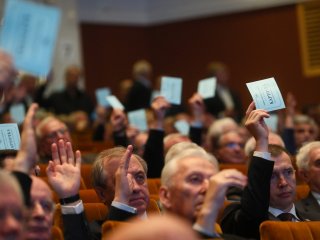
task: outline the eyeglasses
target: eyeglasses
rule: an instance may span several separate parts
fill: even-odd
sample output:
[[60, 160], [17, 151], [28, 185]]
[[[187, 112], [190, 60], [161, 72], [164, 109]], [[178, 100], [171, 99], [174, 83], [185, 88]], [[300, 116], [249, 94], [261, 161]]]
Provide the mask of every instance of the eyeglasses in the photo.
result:
[[244, 148], [244, 144], [235, 142], [229, 142], [231, 143], [227, 143], [223, 145], [221, 146], [223, 147], [232, 148], [241, 147], [239, 148]]
[[67, 133], [68, 131], [68, 129], [64, 128], [60, 128], [62, 129], [59, 129], [53, 132], [46, 135], [45, 134], [45, 138], [50, 139], [54, 139], [58, 137], [59, 135], [63, 135]]
[[40, 205], [44, 212], [48, 214], [53, 212], [55, 207], [55, 205], [53, 201], [49, 200], [38, 200], [34, 201], [31, 201], [30, 209], [33, 210], [37, 207], [36, 206], [37, 203], [40, 204]]
[[312, 129], [307, 129], [299, 128], [301, 129], [297, 128], [299, 129], [295, 129], [295, 132], [300, 134], [303, 133], [307, 132], [312, 135], [316, 132]]

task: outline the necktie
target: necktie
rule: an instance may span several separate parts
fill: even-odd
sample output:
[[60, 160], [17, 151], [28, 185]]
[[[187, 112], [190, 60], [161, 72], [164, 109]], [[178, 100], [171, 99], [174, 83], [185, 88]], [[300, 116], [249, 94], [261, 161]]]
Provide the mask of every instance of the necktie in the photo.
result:
[[280, 213], [282, 214], [278, 215], [278, 218], [282, 221], [292, 221], [294, 217], [294, 215], [290, 213]]

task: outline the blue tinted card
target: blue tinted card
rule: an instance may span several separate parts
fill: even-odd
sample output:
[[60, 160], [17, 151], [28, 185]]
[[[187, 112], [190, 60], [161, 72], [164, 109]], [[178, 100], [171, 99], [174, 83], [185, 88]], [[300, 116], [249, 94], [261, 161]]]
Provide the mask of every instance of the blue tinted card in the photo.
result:
[[105, 107], [109, 107], [109, 102], [107, 100], [107, 95], [108, 97], [111, 93], [111, 90], [108, 88], [99, 88], [95, 90], [95, 93], [98, 105], [104, 106]]
[[113, 109], [117, 109], [124, 110], [124, 106], [122, 104], [117, 98], [116, 96], [112, 95], [106, 97], [108, 102], [111, 106]]
[[263, 80], [252, 82], [246, 84], [255, 103], [256, 107], [256, 109], [263, 109], [269, 112], [276, 110], [285, 108], [285, 105], [280, 91], [274, 78], [269, 78]]
[[0, 150], [19, 150], [20, 144], [20, 135], [19, 130], [17, 124], [0, 124]]
[[0, 35], [0, 46], [12, 55], [15, 61], [15, 64], [18, 69], [31, 73], [38, 76], [47, 76], [51, 68], [53, 56], [60, 20], [61, 11], [57, 8], [36, 3], [19, 0], [7, 0], [6, 3], [3, 24]]
[[199, 80], [198, 86], [198, 90], [197, 92], [201, 95], [203, 99], [211, 98], [215, 96], [216, 86], [217, 79], [214, 77], [210, 78], [204, 79], [200, 81]]
[[274, 114], [270, 114], [270, 117], [268, 118], [264, 118], [264, 120], [269, 129], [271, 129], [271, 131], [276, 132], [277, 132], [278, 128], [278, 115]]
[[26, 111], [25, 110], [25, 106], [22, 104], [15, 104], [10, 107], [10, 114], [12, 118], [17, 124], [21, 124], [24, 120]]
[[175, 127], [178, 131], [180, 133], [187, 136], [189, 135], [190, 126], [188, 122], [185, 120], [179, 120], [175, 122], [174, 125]]
[[160, 95], [165, 97], [168, 102], [174, 104], [178, 105], [181, 103], [182, 85], [182, 80], [181, 78], [171, 77], [162, 77], [161, 80], [161, 86]]
[[147, 122], [146, 117], [146, 113], [144, 109], [141, 109], [137, 110], [128, 112], [128, 118], [130, 125], [132, 125], [139, 129], [140, 131], [144, 131], [143, 132], [148, 130]]

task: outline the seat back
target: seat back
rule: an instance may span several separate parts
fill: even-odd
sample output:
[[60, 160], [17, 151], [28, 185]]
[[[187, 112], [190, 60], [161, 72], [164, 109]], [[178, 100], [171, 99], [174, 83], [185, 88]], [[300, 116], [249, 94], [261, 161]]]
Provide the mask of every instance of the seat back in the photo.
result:
[[296, 201], [303, 199], [307, 197], [310, 191], [310, 189], [308, 185], [306, 184], [299, 184], [301, 185], [297, 185], [296, 190]]
[[320, 221], [299, 222], [273, 221], [264, 221], [260, 226], [260, 239], [263, 240], [302, 240], [300, 239], [307, 240], [316, 240], [320, 239]]
[[79, 189], [79, 193], [81, 200], [85, 203], [101, 203], [101, 202], [95, 190], [93, 189], [81, 189], [80, 191]]
[[92, 165], [90, 164], [82, 164], [81, 167], [81, 175], [84, 181], [87, 188], [92, 188], [91, 177], [91, 173]]
[[55, 240], [64, 240], [64, 237], [61, 229], [57, 226], [52, 226], [51, 231], [51, 236], [52, 238], [50, 239]]
[[161, 185], [161, 181], [160, 178], [148, 178], [147, 181], [149, 192], [152, 195], [157, 195], [159, 194], [159, 190]]
[[160, 212], [161, 212], [158, 204], [156, 200], [152, 199], [150, 199], [149, 202], [149, 204], [147, 208], [147, 213], [160, 214]]
[[114, 232], [116, 229], [122, 226], [126, 226], [130, 224], [130, 223], [118, 221], [117, 221], [108, 220], [104, 222], [102, 226], [102, 239], [107, 239], [107, 236]]

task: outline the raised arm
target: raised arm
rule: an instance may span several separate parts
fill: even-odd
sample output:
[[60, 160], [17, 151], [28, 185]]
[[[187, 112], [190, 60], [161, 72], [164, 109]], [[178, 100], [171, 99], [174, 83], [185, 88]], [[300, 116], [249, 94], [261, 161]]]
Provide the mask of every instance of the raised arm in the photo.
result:
[[148, 178], [159, 178], [164, 164], [164, 146], [163, 142], [164, 136], [164, 120], [167, 109], [169, 109], [171, 105], [163, 96], [157, 96], [153, 101], [151, 105], [155, 119], [155, 121], [149, 132], [149, 135], [146, 143], [145, 150], [143, 156], [144, 160], [147, 162], [148, 168]]
[[209, 185], [208, 189], [206, 193], [203, 205], [198, 216], [195, 224], [195, 228], [205, 233], [209, 236], [213, 236], [216, 234], [215, 229], [215, 225], [219, 211], [223, 204], [225, 199], [226, 192], [229, 187], [233, 187], [244, 188], [247, 183], [247, 177], [243, 174], [237, 170], [233, 169], [227, 169], [222, 171], [221, 171], [215, 175], [210, 178]]
[[35, 138], [34, 123], [34, 117], [36, 112], [38, 108], [38, 104], [32, 104], [29, 108], [27, 113], [23, 124], [23, 128], [21, 136], [21, 141], [20, 148], [16, 157], [14, 161], [13, 168], [13, 173], [19, 182], [24, 195], [25, 202], [26, 206], [30, 204], [30, 192], [32, 181], [29, 175], [35, 166], [37, 158], [37, 147]]
[[58, 195], [60, 199], [65, 199], [77, 195], [79, 192], [81, 177], [81, 155], [80, 151], [76, 151], [74, 155], [71, 143], [69, 142], [65, 142], [61, 139], [57, 144], [53, 143], [51, 148], [52, 152], [52, 161], [50, 161], [47, 170], [47, 174], [49, 182], [55, 191]]
[[128, 140], [126, 134], [126, 129], [128, 124], [127, 121], [126, 115], [124, 111], [119, 109], [113, 109], [110, 120], [112, 127], [113, 131], [113, 135], [114, 143], [116, 146], [127, 146], [128, 144]]
[[254, 103], [251, 103], [248, 108], [246, 114], [246, 120], [245, 125], [256, 141], [256, 150], [249, 166], [248, 175], [248, 185], [244, 189], [241, 201], [241, 205], [231, 205], [225, 210], [221, 225], [224, 232], [239, 235], [243, 237], [259, 238], [259, 226], [263, 221], [268, 219], [268, 212], [270, 193], [270, 180], [273, 168], [273, 161], [269, 161], [271, 156], [268, 152], [268, 129], [263, 119], [270, 116], [265, 110], [255, 109]]
[[38, 108], [38, 104], [32, 104], [29, 108], [24, 121], [21, 136], [21, 144], [16, 158], [15, 159], [14, 169], [13, 170], [25, 173], [26, 174], [30, 174], [30, 173], [35, 166], [36, 165], [37, 157], [37, 146], [35, 137], [34, 122], [34, 117], [36, 112]]
[[193, 94], [193, 95], [188, 101], [193, 119], [192, 119], [190, 131], [189, 136], [192, 141], [200, 146], [202, 145], [202, 136], [203, 124], [205, 116], [205, 105], [203, 99], [200, 94], [196, 93]]
[[79, 196], [79, 192], [81, 176], [81, 154], [78, 150], [74, 155], [71, 143], [60, 139], [57, 146], [56, 142], [52, 144], [52, 161], [49, 161], [49, 164], [47, 168], [47, 174], [49, 182], [52, 187], [57, 194], [60, 200], [64, 229], [64, 239], [68, 240], [75, 239], [80, 239], [82, 240], [91, 239], [87, 221], [85, 217], [83, 204]]

